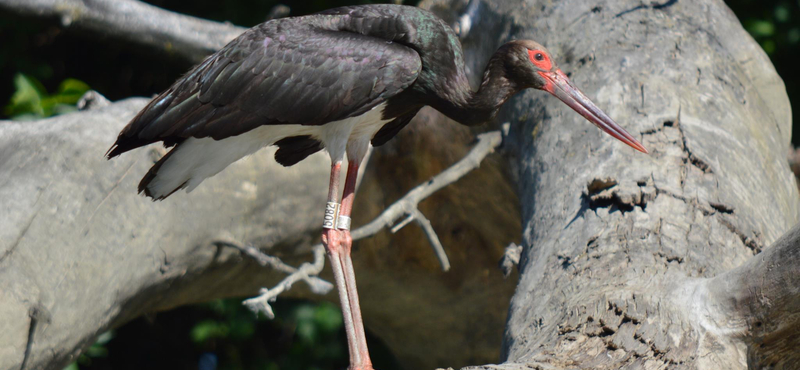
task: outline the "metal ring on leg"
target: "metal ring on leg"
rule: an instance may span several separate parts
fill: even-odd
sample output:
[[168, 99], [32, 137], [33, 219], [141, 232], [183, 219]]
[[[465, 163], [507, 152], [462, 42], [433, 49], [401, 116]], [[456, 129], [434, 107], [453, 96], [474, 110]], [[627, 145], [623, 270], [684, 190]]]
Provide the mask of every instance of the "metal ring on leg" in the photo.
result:
[[351, 222], [351, 218], [347, 216], [341, 215], [339, 215], [337, 219], [336, 226], [337, 229], [344, 230], [350, 230]]
[[340, 203], [332, 202], [328, 201], [326, 205], [323, 222], [323, 229], [335, 229], [337, 224], [338, 224], [337, 220], [339, 217]]

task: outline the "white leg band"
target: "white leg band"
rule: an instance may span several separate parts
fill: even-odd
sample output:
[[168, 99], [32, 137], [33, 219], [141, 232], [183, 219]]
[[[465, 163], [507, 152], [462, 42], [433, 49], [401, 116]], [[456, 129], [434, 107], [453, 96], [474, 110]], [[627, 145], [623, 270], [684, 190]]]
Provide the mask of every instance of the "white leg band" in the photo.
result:
[[324, 215], [323, 224], [323, 228], [328, 229], [334, 229], [337, 223], [339, 211], [340, 204], [335, 202], [327, 202]]
[[336, 227], [338, 229], [346, 230], [350, 230], [351, 220], [351, 218], [347, 216], [339, 215], [337, 220]]

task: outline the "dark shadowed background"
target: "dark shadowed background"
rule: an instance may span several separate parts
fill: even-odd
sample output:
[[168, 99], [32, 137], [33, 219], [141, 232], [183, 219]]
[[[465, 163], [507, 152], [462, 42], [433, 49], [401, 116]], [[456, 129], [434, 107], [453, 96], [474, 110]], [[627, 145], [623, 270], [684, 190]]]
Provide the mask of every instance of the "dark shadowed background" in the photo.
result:
[[[282, 300], [275, 304], [277, 319], [270, 321], [255, 317], [235, 299], [185, 307], [136, 320], [103, 336], [71, 369], [340, 369], [348, 366], [345, 342], [338, 306], [328, 303], [319, 304]], [[0, 14], [0, 101], [3, 105], [0, 119], [32, 119], [70, 111], [80, 95], [88, 89], [95, 89], [112, 101], [132, 96], [150, 96], [165, 89], [191, 66], [188, 62], [170, 55], [158, 54], [94, 34], [66, 33], [58, 24]], [[784, 81], [795, 112], [800, 111], [800, 72], [797, 67], [800, 54], [800, 0], [732, 0], [726, 2], [737, 15], [744, 26], [768, 54]], [[191, 2], [176, 0], [148, 0], [151, 4], [171, 10], [200, 17], [249, 27], [264, 21], [277, 2], [269, 0], [196, 0]], [[282, 1], [290, 10], [290, 15], [301, 15], [341, 5], [381, 1], [314, 0], [310, 1]], [[399, 369], [389, 349], [374, 338], [370, 343], [376, 367], [383, 370]], [[794, 125], [793, 142], [800, 145], [800, 125]], [[418, 0], [409, 0], [402, 3], [415, 5]]]

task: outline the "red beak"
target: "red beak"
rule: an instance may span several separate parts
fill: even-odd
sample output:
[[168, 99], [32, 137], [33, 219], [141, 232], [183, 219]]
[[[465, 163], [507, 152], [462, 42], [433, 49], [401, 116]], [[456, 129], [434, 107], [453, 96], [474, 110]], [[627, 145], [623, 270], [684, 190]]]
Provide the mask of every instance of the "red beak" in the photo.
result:
[[616, 123], [601, 110], [578, 89], [572, 83], [564, 73], [559, 69], [554, 72], [539, 72], [548, 82], [543, 89], [555, 96], [581, 115], [588, 120], [610, 135], [635, 149], [646, 154], [648, 153], [647, 149], [620, 126]]

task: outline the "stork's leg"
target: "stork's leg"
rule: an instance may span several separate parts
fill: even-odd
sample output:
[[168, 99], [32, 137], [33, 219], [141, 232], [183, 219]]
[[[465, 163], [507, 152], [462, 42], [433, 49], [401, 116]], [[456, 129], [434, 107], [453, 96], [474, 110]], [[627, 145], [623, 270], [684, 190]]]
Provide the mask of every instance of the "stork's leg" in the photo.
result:
[[[355, 275], [351, 258], [352, 240], [349, 229], [350, 217], [354, 200], [356, 186], [359, 167], [364, 155], [360, 153], [362, 155], [353, 155], [354, 158], [349, 161], [339, 218], [338, 228], [343, 231], [343, 252], [341, 256], [343, 265], [349, 300], [357, 345], [356, 349], [359, 353], [363, 362], [364, 367], [359, 369], [373, 369], [368, 351], [357, 291]], [[353, 153], [348, 150], [348, 157]]]
[[347, 282], [345, 266], [342, 262], [344, 253], [349, 254], [349, 248], [344, 252], [344, 233], [336, 229], [336, 208], [338, 195], [341, 161], [335, 161], [332, 165], [328, 197], [323, 228], [322, 240], [331, 263], [332, 270], [339, 295], [348, 342], [348, 346], [350, 357], [350, 370], [358, 370], [371, 369], [371, 364], [367, 369], [363, 365], [363, 358], [358, 345], [358, 340], [355, 329], [349, 295], [357, 292], [350, 292]]

